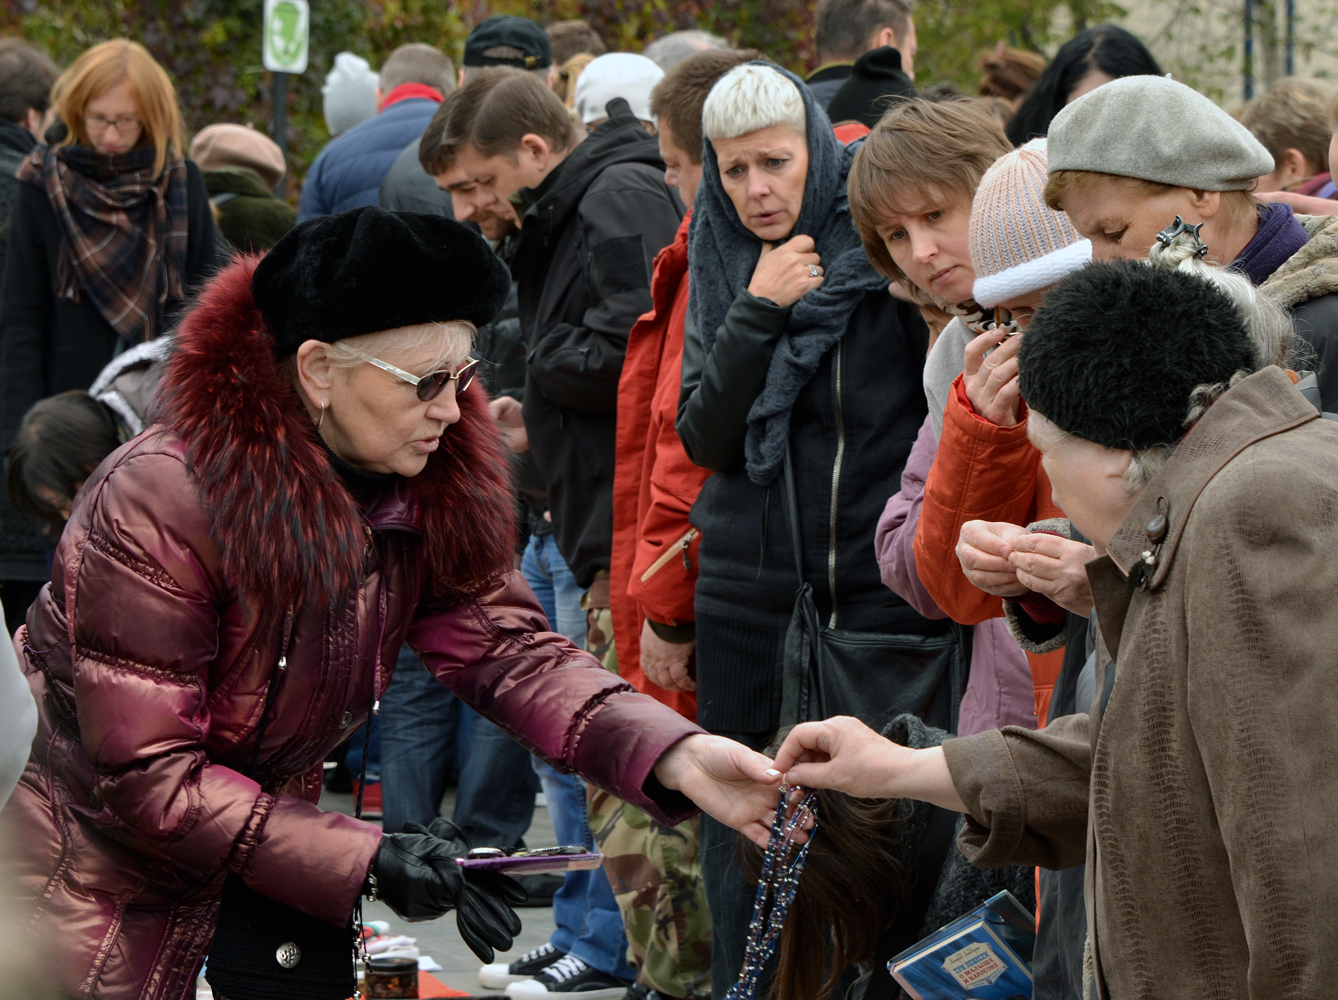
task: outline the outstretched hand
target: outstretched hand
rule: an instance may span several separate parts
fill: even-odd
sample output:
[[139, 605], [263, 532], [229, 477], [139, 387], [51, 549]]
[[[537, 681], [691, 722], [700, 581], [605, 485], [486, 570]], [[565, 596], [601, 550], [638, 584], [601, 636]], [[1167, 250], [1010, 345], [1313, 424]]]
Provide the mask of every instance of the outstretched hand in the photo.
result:
[[761, 847], [766, 847], [779, 793], [781, 777], [767, 757], [729, 739], [703, 734], [694, 734], [674, 745], [655, 765], [654, 773], [663, 786], [681, 792], [712, 817], [743, 834]]
[[828, 788], [859, 798], [879, 799], [896, 798], [914, 798], [960, 812], [967, 811], [953, 784], [941, 747], [916, 750], [898, 745], [883, 737], [855, 718], [839, 716], [824, 721], [799, 724], [790, 731], [772, 765], [791, 784], [809, 788]]

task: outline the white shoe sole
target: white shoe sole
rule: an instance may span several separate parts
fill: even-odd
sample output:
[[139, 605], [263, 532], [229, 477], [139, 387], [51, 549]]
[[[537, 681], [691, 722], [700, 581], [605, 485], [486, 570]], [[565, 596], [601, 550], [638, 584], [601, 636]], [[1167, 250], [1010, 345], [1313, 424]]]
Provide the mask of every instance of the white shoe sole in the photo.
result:
[[516, 975], [508, 972], [509, 964], [498, 963], [484, 966], [479, 971], [479, 981], [483, 987], [494, 990], [502, 990], [513, 983], [530, 980], [534, 977], [529, 975]]
[[[626, 994], [628, 986], [577, 992], [550, 992], [541, 987], [533, 990], [516, 990], [515, 986], [520, 984], [514, 984], [506, 989], [506, 995], [514, 1000], [621, 1000]], [[528, 979], [524, 983], [533, 981]]]

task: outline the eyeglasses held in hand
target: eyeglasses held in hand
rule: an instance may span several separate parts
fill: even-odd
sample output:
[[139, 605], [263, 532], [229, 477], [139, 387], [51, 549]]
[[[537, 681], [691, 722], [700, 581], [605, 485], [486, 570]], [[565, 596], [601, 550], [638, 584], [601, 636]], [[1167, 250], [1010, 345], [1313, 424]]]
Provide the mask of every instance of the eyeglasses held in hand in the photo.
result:
[[436, 371], [420, 377], [411, 374], [397, 367], [375, 358], [366, 358], [367, 362], [416, 387], [417, 398], [422, 402], [430, 402], [438, 396], [449, 382], [453, 381], [457, 382], [456, 393], [461, 393], [469, 389], [481, 359], [470, 359], [455, 373], [445, 370]]

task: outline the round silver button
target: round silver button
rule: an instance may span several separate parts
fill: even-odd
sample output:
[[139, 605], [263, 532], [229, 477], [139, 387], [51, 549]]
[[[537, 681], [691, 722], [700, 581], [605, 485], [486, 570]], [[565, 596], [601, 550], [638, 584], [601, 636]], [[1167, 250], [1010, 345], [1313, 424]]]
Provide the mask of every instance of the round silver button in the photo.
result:
[[281, 945], [276, 951], [275, 957], [279, 965], [285, 969], [291, 969], [297, 966], [301, 959], [301, 952], [299, 946], [294, 942], [288, 942]]
[[353, 716], [351, 712], [346, 710], [343, 714], [340, 727], [343, 728], [347, 728], [353, 720]]

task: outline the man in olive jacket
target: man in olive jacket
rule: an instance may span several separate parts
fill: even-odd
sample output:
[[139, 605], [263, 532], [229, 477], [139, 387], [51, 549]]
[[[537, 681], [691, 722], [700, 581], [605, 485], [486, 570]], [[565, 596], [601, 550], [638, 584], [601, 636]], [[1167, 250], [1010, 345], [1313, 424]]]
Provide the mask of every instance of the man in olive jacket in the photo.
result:
[[[522, 420], [534, 458], [546, 481], [556, 543], [580, 586], [587, 589], [607, 576], [611, 549], [616, 397], [629, 330], [651, 306], [650, 281], [654, 256], [673, 240], [685, 209], [665, 181], [657, 143], [621, 98], [608, 103], [609, 118], [583, 138], [559, 100], [528, 73], [498, 69], [485, 71], [450, 98], [428, 134], [439, 141], [424, 141], [424, 165], [452, 195], [457, 217], [465, 221], [472, 212], [509, 199], [521, 224], [520, 241], [511, 268], [519, 284], [520, 320], [530, 348]], [[595, 592], [592, 607], [607, 608], [607, 599]]]

